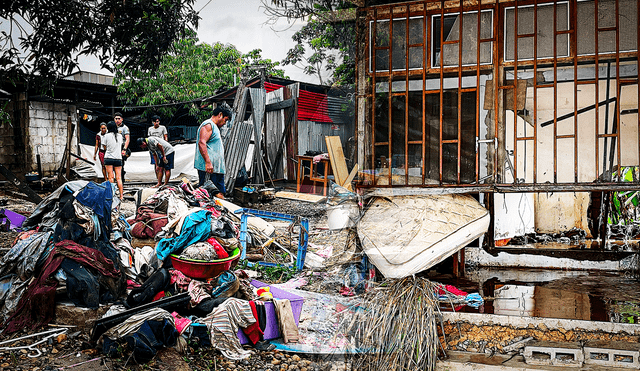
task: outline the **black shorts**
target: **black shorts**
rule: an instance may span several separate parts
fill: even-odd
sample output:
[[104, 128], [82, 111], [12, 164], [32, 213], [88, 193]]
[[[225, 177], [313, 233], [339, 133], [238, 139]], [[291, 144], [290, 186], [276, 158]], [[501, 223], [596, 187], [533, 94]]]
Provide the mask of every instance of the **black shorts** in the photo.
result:
[[174, 156], [175, 152], [172, 153], [167, 155], [166, 154], [167, 162], [168, 163], [164, 163], [162, 159], [163, 158], [158, 158], [158, 161], [161, 163], [157, 165], [165, 170], [172, 170], [174, 167]]
[[105, 158], [104, 161], [104, 165], [107, 166], [107, 165], [117, 167], [121, 167], [122, 165], [122, 160], [118, 159]]

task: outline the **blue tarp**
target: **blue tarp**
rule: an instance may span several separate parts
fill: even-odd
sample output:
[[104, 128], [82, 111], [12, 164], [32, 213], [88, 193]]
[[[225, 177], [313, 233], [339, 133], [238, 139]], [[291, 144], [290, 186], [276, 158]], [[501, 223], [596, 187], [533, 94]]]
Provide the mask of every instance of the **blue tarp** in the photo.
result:
[[169, 255], [190, 245], [207, 239], [211, 232], [211, 212], [207, 210], [200, 210], [186, 216], [180, 234], [174, 238], [165, 238], [159, 241], [156, 246], [156, 253], [159, 260], [164, 261]]
[[103, 219], [108, 230], [109, 233], [111, 229], [111, 214], [113, 194], [112, 186], [110, 182], [105, 182], [101, 184], [97, 184], [93, 182], [89, 182], [85, 187], [81, 189], [75, 197], [76, 200], [82, 204], [92, 209], [97, 216]]

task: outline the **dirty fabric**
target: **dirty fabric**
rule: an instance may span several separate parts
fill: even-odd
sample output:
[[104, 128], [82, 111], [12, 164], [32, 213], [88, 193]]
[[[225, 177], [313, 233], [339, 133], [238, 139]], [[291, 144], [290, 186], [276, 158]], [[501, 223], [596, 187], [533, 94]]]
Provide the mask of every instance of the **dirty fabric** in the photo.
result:
[[107, 227], [107, 233], [110, 233], [111, 227], [111, 217], [113, 194], [113, 189], [110, 182], [105, 182], [101, 184], [97, 184], [93, 182], [90, 182], [75, 195], [75, 199], [80, 203], [88, 207], [102, 220]]
[[128, 308], [133, 308], [152, 301], [156, 294], [164, 290], [169, 284], [171, 280], [171, 275], [167, 269], [162, 268], [154, 273], [139, 287], [135, 288], [130, 292], [125, 301], [125, 306]]
[[283, 338], [284, 343], [292, 342], [296, 343], [299, 341], [299, 337], [298, 330], [293, 314], [290, 301], [287, 299], [274, 299], [273, 301], [274, 305], [277, 315], [280, 332]]
[[32, 276], [37, 264], [41, 257], [49, 252], [53, 245], [50, 241], [52, 234], [51, 232], [37, 232], [28, 234], [30, 235], [24, 239], [19, 238], [17, 242], [0, 260], [0, 277], [10, 273], [15, 273], [23, 280], [27, 280]]
[[227, 270], [220, 274], [217, 279], [216, 285], [211, 293], [211, 297], [215, 298], [222, 297], [230, 297], [234, 295], [239, 289], [240, 284], [234, 272]]
[[104, 344], [104, 352], [112, 357], [117, 357], [119, 352], [120, 344], [127, 343], [127, 349], [130, 350], [134, 361], [140, 364], [146, 363], [150, 361], [155, 357], [157, 350], [175, 345], [179, 335], [176, 329], [171, 322], [165, 319], [161, 321], [145, 321], [136, 332], [115, 341], [105, 337]]
[[24, 329], [34, 329], [50, 322], [53, 318], [55, 307], [55, 292], [58, 282], [53, 276], [65, 258], [69, 258], [94, 269], [104, 276], [117, 277], [121, 274], [108, 259], [99, 251], [76, 243], [72, 241], [62, 241], [56, 244], [44, 265], [39, 276], [30, 284], [18, 303], [15, 311], [8, 320], [6, 331], [12, 333]]
[[243, 349], [237, 336], [238, 328], [245, 328], [256, 322], [249, 302], [244, 300], [233, 298], [229, 298], [224, 303], [213, 310], [209, 315], [204, 318], [198, 319], [197, 322], [206, 324], [210, 334], [210, 338], [212, 346], [220, 351], [226, 357], [233, 360], [239, 360], [247, 358], [251, 355], [251, 352]]
[[59, 208], [58, 204], [61, 196], [64, 192], [68, 193], [72, 193], [86, 186], [89, 182], [80, 180], [78, 181], [74, 181], [68, 182], [58, 188], [38, 204], [33, 212], [25, 221], [21, 227], [26, 230], [34, 229], [39, 226], [51, 227], [55, 222], [55, 214]]
[[180, 271], [173, 269], [170, 272], [171, 278], [170, 283], [175, 285], [178, 292], [188, 292], [190, 297], [190, 306], [193, 307], [197, 306], [202, 301], [212, 296], [210, 295], [212, 288], [210, 284], [187, 277]]
[[131, 334], [137, 331], [145, 321], [152, 321], [150, 320], [159, 321], [166, 320], [170, 321], [171, 325], [175, 327], [174, 319], [172, 315], [166, 310], [159, 308], [152, 308], [132, 316], [127, 319], [122, 323], [111, 328], [103, 334], [104, 339], [109, 338], [113, 340], [121, 338]]
[[1, 300], [2, 304], [0, 308], [0, 316], [1, 314], [0, 322], [5, 323], [9, 317], [15, 310], [22, 296], [28, 287], [29, 281], [21, 281], [16, 275], [12, 274], [4, 277], [0, 279], [0, 284], [3, 288], [2, 296]]
[[256, 345], [255, 344], [262, 339], [264, 333], [263, 333], [257, 312], [256, 305], [255, 301], [249, 301], [253, 315], [256, 322], [242, 329], [242, 330], [252, 344]]
[[210, 261], [217, 260], [218, 256], [217, 252], [211, 244], [207, 242], [199, 242], [187, 246], [181, 254], [179, 258], [197, 260]]
[[65, 272], [66, 276], [67, 295], [74, 304], [79, 307], [85, 307], [93, 309], [98, 309], [100, 302], [100, 286], [97, 278], [83, 266], [74, 260], [68, 259], [64, 259], [59, 267]]
[[190, 214], [185, 217], [181, 234], [174, 238], [166, 238], [159, 241], [156, 246], [156, 252], [158, 259], [163, 261], [172, 253], [180, 251], [191, 244], [204, 240], [209, 237], [211, 230], [211, 213], [206, 210], [201, 210]]

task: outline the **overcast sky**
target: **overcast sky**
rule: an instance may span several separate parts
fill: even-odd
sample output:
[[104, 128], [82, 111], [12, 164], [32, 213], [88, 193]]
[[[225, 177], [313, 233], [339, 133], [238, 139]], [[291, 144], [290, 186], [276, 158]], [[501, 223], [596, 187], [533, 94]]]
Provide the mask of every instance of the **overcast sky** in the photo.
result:
[[[210, 44], [217, 42], [230, 43], [236, 46], [239, 51], [246, 53], [257, 48], [262, 49], [262, 57], [271, 59], [273, 61], [280, 61], [285, 58], [287, 51], [295, 44], [291, 38], [294, 33], [301, 28], [302, 22], [290, 23], [285, 19], [279, 20], [277, 24], [273, 25], [266, 24], [268, 17], [264, 12], [260, 0], [196, 0], [194, 10], [201, 10], [200, 14], [201, 18], [197, 32], [200, 40]], [[285, 73], [290, 79], [314, 83], [318, 83], [318, 79], [303, 73], [301, 69], [294, 66], [284, 66]], [[92, 72], [109, 73], [100, 69], [96, 58], [83, 58], [81, 62], [81, 68], [86, 71]]]

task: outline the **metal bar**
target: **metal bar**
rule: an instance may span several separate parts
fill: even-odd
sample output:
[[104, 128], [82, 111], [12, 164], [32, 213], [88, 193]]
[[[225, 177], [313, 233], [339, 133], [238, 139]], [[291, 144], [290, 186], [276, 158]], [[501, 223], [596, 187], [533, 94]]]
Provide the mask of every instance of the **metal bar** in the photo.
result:
[[423, 6], [423, 58], [422, 79], [422, 91], [421, 95], [422, 105], [422, 144], [421, 148], [422, 166], [422, 175], [421, 184], [425, 185], [426, 175], [426, 165], [427, 161], [426, 148], [426, 98], [425, 100], [426, 92], [426, 72], [427, 68], [430, 64], [430, 51], [427, 46], [427, 37], [430, 37], [429, 28], [430, 22], [427, 21], [427, 17], [426, 6]]
[[[575, 113], [580, 114], [587, 112], [591, 110], [595, 109], [600, 106], [607, 105], [610, 103], [615, 102], [617, 98], [613, 97], [606, 100], [593, 105], [588, 106], [580, 109], [575, 112]], [[574, 117], [574, 113], [570, 113], [564, 115], [545, 122], [539, 125], [542, 127], [545, 127], [554, 123], [554, 120], [560, 121]]]
[[374, 45], [373, 55], [370, 61], [372, 66], [371, 85], [371, 103], [370, 107], [371, 123], [370, 130], [372, 150], [371, 151], [371, 165], [373, 172], [373, 184], [377, 184], [377, 176], [375, 171], [376, 165], [375, 156], [376, 158], [375, 143], [376, 115], [375, 104], [377, 97], [376, 93], [377, 79], [376, 71], [377, 71], [375, 51], [377, 34], [377, 25], [378, 21], [377, 14], [377, 8], [373, 9], [372, 35], [372, 39], [370, 43]]
[[458, 74], [457, 109], [457, 137], [458, 141], [457, 146], [457, 183], [461, 184], [461, 159], [462, 153], [461, 149], [462, 121], [462, 70], [461, 68], [462, 64], [462, 52], [463, 44], [462, 46], [464, 16], [463, 9], [463, 2], [460, 0], [459, 7], [459, 36], [457, 41], [458, 43]]
[[410, 33], [409, 24], [409, 13], [407, 8], [407, 15], [405, 19], [405, 39], [406, 43], [405, 58], [405, 98], [404, 96], [405, 102], [404, 106], [405, 110], [405, 137], [404, 141], [405, 153], [404, 161], [405, 179], [405, 185], [408, 185], [409, 177], [409, 143], [408, 145], [409, 137], [409, 74], [407, 73], [409, 70], [409, 37]]
[[[594, 0], [594, 46], [595, 50], [594, 69], [595, 75], [594, 79], [595, 83], [595, 102], [599, 102], [599, 55], [598, 18], [599, 20], [598, 11], [598, 0]], [[600, 173], [599, 154], [599, 140], [598, 136], [599, 132], [599, 106], [597, 105], [594, 107], [595, 111], [595, 170], [596, 178], [598, 178]], [[605, 166], [603, 163], [603, 167]]]
[[[607, 153], [608, 143], [606, 134], [608, 134], [609, 114], [609, 104], [607, 104], [605, 108], [604, 130], [605, 138], [604, 136], [603, 163], [604, 167], [607, 162]], [[611, 63], [607, 62], [606, 86], [606, 101], [610, 100], [609, 99], [610, 95]], [[605, 168], [603, 168], [603, 174], [608, 170]]]
[[442, 144], [443, 136], [443, 103], [444, 75], [444, 61], [443, 52], [444, 32], [445, 0], [441, 0], [440, 3], [440, 43], [439, 68], [439, 84], [440, 82], [439, 91], [439, 184], [443, 184], [443, 142]]
[[[616, 75], [617, 97], [621, 97], [622, 90], [620, 82], [620, 25], [619, 0], [615, 0], [615, 13], [616, 57]], [[621, 183], [622, 179], [621, 145], [622, 143], [619, 136], [621, 132], [620, 127], [620, 102], [616, 102], [614, 106], [614, 121], [615, 119], [614, 126], [617, 132], [617, 155], [618, 175], [618, 179]], [[613, 138], [612, 140], [612, 146], [613, 144]], [[639, 90], [640, 86], [638, 86]]]
[[[393, 147], [392, 138], [392, 125], [393, 121], [392, 112], [392, 99], [393, 95], [391, 94], [392, 78], [393, 74], [389, 73], [388, 80], [389, 87], [388, 106], [388, 115], [387, 119], [388, 125], [388, 131], [387, 135], [389, 144], [388, 149], [387, 160], [388, 176], [388, 184], [391, 185], [392, 183], [392, 145]], [[392, 40], [394, 39], [393, 22], [393, 7], [390, 7], [391, 13], [389, 23], [389, 53], [388, 58], [389, 68], [390, 73], [393, 70], [393, 59], [392, 57], [394, 52], [393, 48], [393, 44]]]
[[[479, 139], [480, 133], [480, 128], [479, 124], [480, 116], [480, 66], [481, 52], [480, 54], [481, 46], [481, 10], [482, 0], [478, 0], [477, 5], [477, 27], [476, 34], [477, 32], [476, 51], [476, 96], [475, 103], [476, 101], [475, 118], [475, 137]], [[474, 161], [475, 177], [474, 179], [475, 183], [479, 183], [480, 171], [480, 154], [479, 145], [476, 144], [475, 158]]]
[[[576, 112], [579, 104], [578, 99], [578, 75], [577, 46], [576, 32], [573, 32], [569, 37], [571, 51], [571, 55], [574, 61], [573, 66], [574, 78], [573, 82], [574, 92], [574, 131], [573, 135], [574, 139], [574, 183], [577, 183], [579, 178], [578, 169], [579, 169], [578, 160], [578, 117]], [[569, 22], [569, 29], [575, 31], [577, 27], [577, 7], [574, 2], [570, 8], [571, 16]]]
[[[533, 142], [533, 182], [537, 183], [538, 180], [537, 175], [537, 146], [538, 142], [537, 138], [537, 128], [538, 130], [537, 120], [538, 114], [537, 116], [538, 89], [542, 87], [538, 85], [538, 81], [537, 77], [538, 73], [538, 64], [534, 62], [533, 68], [534, 72], [533, 87], [533, 124], [533, 135], [535, 139]], [[534, 0], [534, 32], [537, 36], [538, 0]], [[534, 42], [534, 60], [537, 60], [538, 55], [537, 50], [537, 42]]]
[[[553, 155], [554, 167], [553, 165], [554, 173], [553, 182], [558, 183], [557, 172], [558, 168], [557, 139], [558, 132], [557, 131], [558, 102], [558, 82], [557, 69], [558, 65], [557, 56], [557, 4], [555, 1], [553, 4], [553, 55], [554, 95], [554, 121], [553, 134], [554, 138], [553, 145], [553, 149], [554, 157]], [[537, 39], [533, 42], [537, 43]]]
[[[519, 30], [518, 26], [519, 16], [519, 2], [516, 0], [514, 8], [514, 55], [513, 86], [511, 87], [513, 99], [512, 105], [513, 125], [513, 160], [510, 164], [513, 177], [513, 183], [518, 183], [518, 169], [517, 162], [518, 157], [517, 152], [517, 126], [518, 122], [517, 109], [517, 96], [518, 88], [517, 90], [518, 78], [518, 50]], [[506, 151], [505, 155], [508, 160], [510, 160], [510, 156], [508, 151]], [[534, 44], [536, 44], [536, 40], [534, 36]], [[506, 142], [505, 144], [505, 151], [506, 149]], [[506, 126], [506, 119], [505, 124]]]

